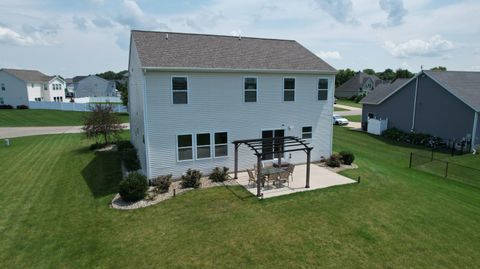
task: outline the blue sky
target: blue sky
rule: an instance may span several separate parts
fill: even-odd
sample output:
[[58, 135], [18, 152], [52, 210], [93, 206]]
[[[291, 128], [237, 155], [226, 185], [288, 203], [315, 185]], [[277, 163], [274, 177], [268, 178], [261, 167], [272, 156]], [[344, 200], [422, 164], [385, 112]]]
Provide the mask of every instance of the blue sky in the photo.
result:
[[387, 68], [407, 68], [415, 72], [419, 71], [421, 66], [425, 68], [441, 65], [451, 70], [480, 70], [480, 0], [455, 1], [439, 0], [281, 0], [274, 1], [256, 0], [229, 1], [211, 0], [202, 1], [94, 0], [61, 1], [53, 0], [0, 0], [0, 67], [25, 68], [37, 69], [48, 74], [58, 74], [66, 77], [89, 74], [110, 70], [119, 71], [127, 68], [128, 60], [129, 30], [135, 29], [220, 34], [292, 39], [296, 40], [338, 69], [348, 67], [358, 70], [370, 67], [380, 72]]

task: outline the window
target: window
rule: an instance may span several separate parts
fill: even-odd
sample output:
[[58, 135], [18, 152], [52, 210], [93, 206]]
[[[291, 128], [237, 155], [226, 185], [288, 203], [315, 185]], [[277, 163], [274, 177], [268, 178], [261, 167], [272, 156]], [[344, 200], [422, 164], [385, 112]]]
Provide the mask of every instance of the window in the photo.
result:
[[196, 152], [197, 156], [197, 159], [203, 159], [210, 158], [211, 156], [211, 149], [210, 134], [208, 133], [205, 133], [201, 134], [197, 134], [196, 137], [196, 144], [197, 148]]
[[172, 77], [172, 86], [173, 100], [173, 104], [187, 104], [188, 102], [188, 87], [187, 78], [185, 77]]
[[35, 87], [34, 86], [33, 82], [31, 85], [31, 88]]
[[244, 101], [247, 102], [257, 102], [257, 78], [249, 77], [245, 78], [244, 79]]
[[284, 78], [284, 101], [295, 101], [295, 78]]
[[328, 98], [328, 85], [329, 87], [328, 79], [321, 78], [318, 82], [318, 100], [327, 100]]
[[4, 104], [4, 100], [1, 96], [0, 98], [0, 105], [3, 105]]
[[302, 139], [311, 139], [312, 137], [312, 127], [310, 126], [306, 126], [308, 127], [302, 127]]
[[227, 132], [218, 132], [214, 134], [215, 144], [215, 157], [219, 157], [228, 156], [228, 136]]
[[1, 90], [4, 91], [6, 90], [5, 85], [3, 82], [1, 85]]
[[193, 158], [192, 136], [193, 135], [178, 135], [177, 138], [178, 160], [181, 161], [188, 160], [192, 160]]
[[35, 101], [39, 102], [40, 100], [41, 102], [41, 98], [35, 98]]
[[48, 88], [47, 84], [44, 84], [44, 90], [48, 90]]

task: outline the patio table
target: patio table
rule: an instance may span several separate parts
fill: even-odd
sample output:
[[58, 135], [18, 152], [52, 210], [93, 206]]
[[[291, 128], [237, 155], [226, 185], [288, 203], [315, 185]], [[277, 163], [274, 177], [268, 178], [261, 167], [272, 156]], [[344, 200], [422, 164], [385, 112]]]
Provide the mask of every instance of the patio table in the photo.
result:
[[[263, 176], [268, 176], [277, 174], [281, 173], [285, 171], [286, 170], [278, 167], [275, 167], [271, 166], [273, 167], [266, 167], [261, 170]], [[265, 184], [265, 180], [262, 180], [262, 188]]]

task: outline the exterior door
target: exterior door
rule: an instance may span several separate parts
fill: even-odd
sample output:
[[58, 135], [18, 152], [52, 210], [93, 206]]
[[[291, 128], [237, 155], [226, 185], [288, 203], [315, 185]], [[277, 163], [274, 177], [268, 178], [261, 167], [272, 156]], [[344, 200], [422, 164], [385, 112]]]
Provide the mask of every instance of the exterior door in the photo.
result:
[[[274, 141], [272, 140], [273, 141], [263, 142], [262, 145], [262, 153], [264, 153], [262, 157], [263, 160], [270, 160], [274, 158], [282, 157], [285, 155], [282, 153], [275, 153], [275, 157], [274, 154], [274, 148], [276, 152], [277, 151], [283, 151], [284, 147], [283, 143], [279, 145], [274, 145]], [[282, 129], [278, 129], [274, 130], [263, 130], [262, 133], [262, 139], [276, 137], [274, 138], [280, 137], [284, 137], [285, 131]]]

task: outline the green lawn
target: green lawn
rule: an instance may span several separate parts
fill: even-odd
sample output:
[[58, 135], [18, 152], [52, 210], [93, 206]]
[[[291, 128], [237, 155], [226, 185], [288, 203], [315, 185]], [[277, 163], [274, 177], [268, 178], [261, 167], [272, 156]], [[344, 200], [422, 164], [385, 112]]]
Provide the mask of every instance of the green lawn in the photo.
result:
[[115, 192], [120, 173], [116, 156], [111, 153], [93, 153], [87, 149], [89, 143], [80, 134], [40, 136], [12, 139], [12, 147], [0, 147], [0, 217], [0, 268], [77, 268], [108, 267], [143, 268], [147, 267], [248, 268], [312, 268], [324, 267], [347, 268], [474, 268], [480, 263], [480, 213], [480, 190], [419, 171], [408, 168], [408, 155], [412, 148], [399, 146], [393, 142], [340, 127], [334, 127], [334, 151], [350, 150], [356, 153], [358, 168], [344, 173], [351, 177], [361, 176], [361, 183], [302, 193], [259, 201], [240, 187], [222, 187], [193, 191], [151, 207], [134, 211], [117, 211], [107, 207]]
[[343, 116], [350, 121], [355, 122], [361, 122], [361, 120], [362, 116], [360, 115], [354, 115], [350, 116]]
[[[76, 126], [83, 125], [84, 118], [89, 112], [66, 111], [54, 110], [39, 110], [35, 109], [17, 110], [15, 109], [11, 110], [5, 109], [0, 110], [0, 127], [16, 127], [39, 126]], [[124, 113], [120, 113], [120, 115], [122, 122], [128, 122], [128, 114]]]
[[362, 104], [354, 102], [354, 101], [346, 99], [337, 99], [337, 102], [335, 103], [342, 105], [350, 106], [360, 108], [362, 108]]

